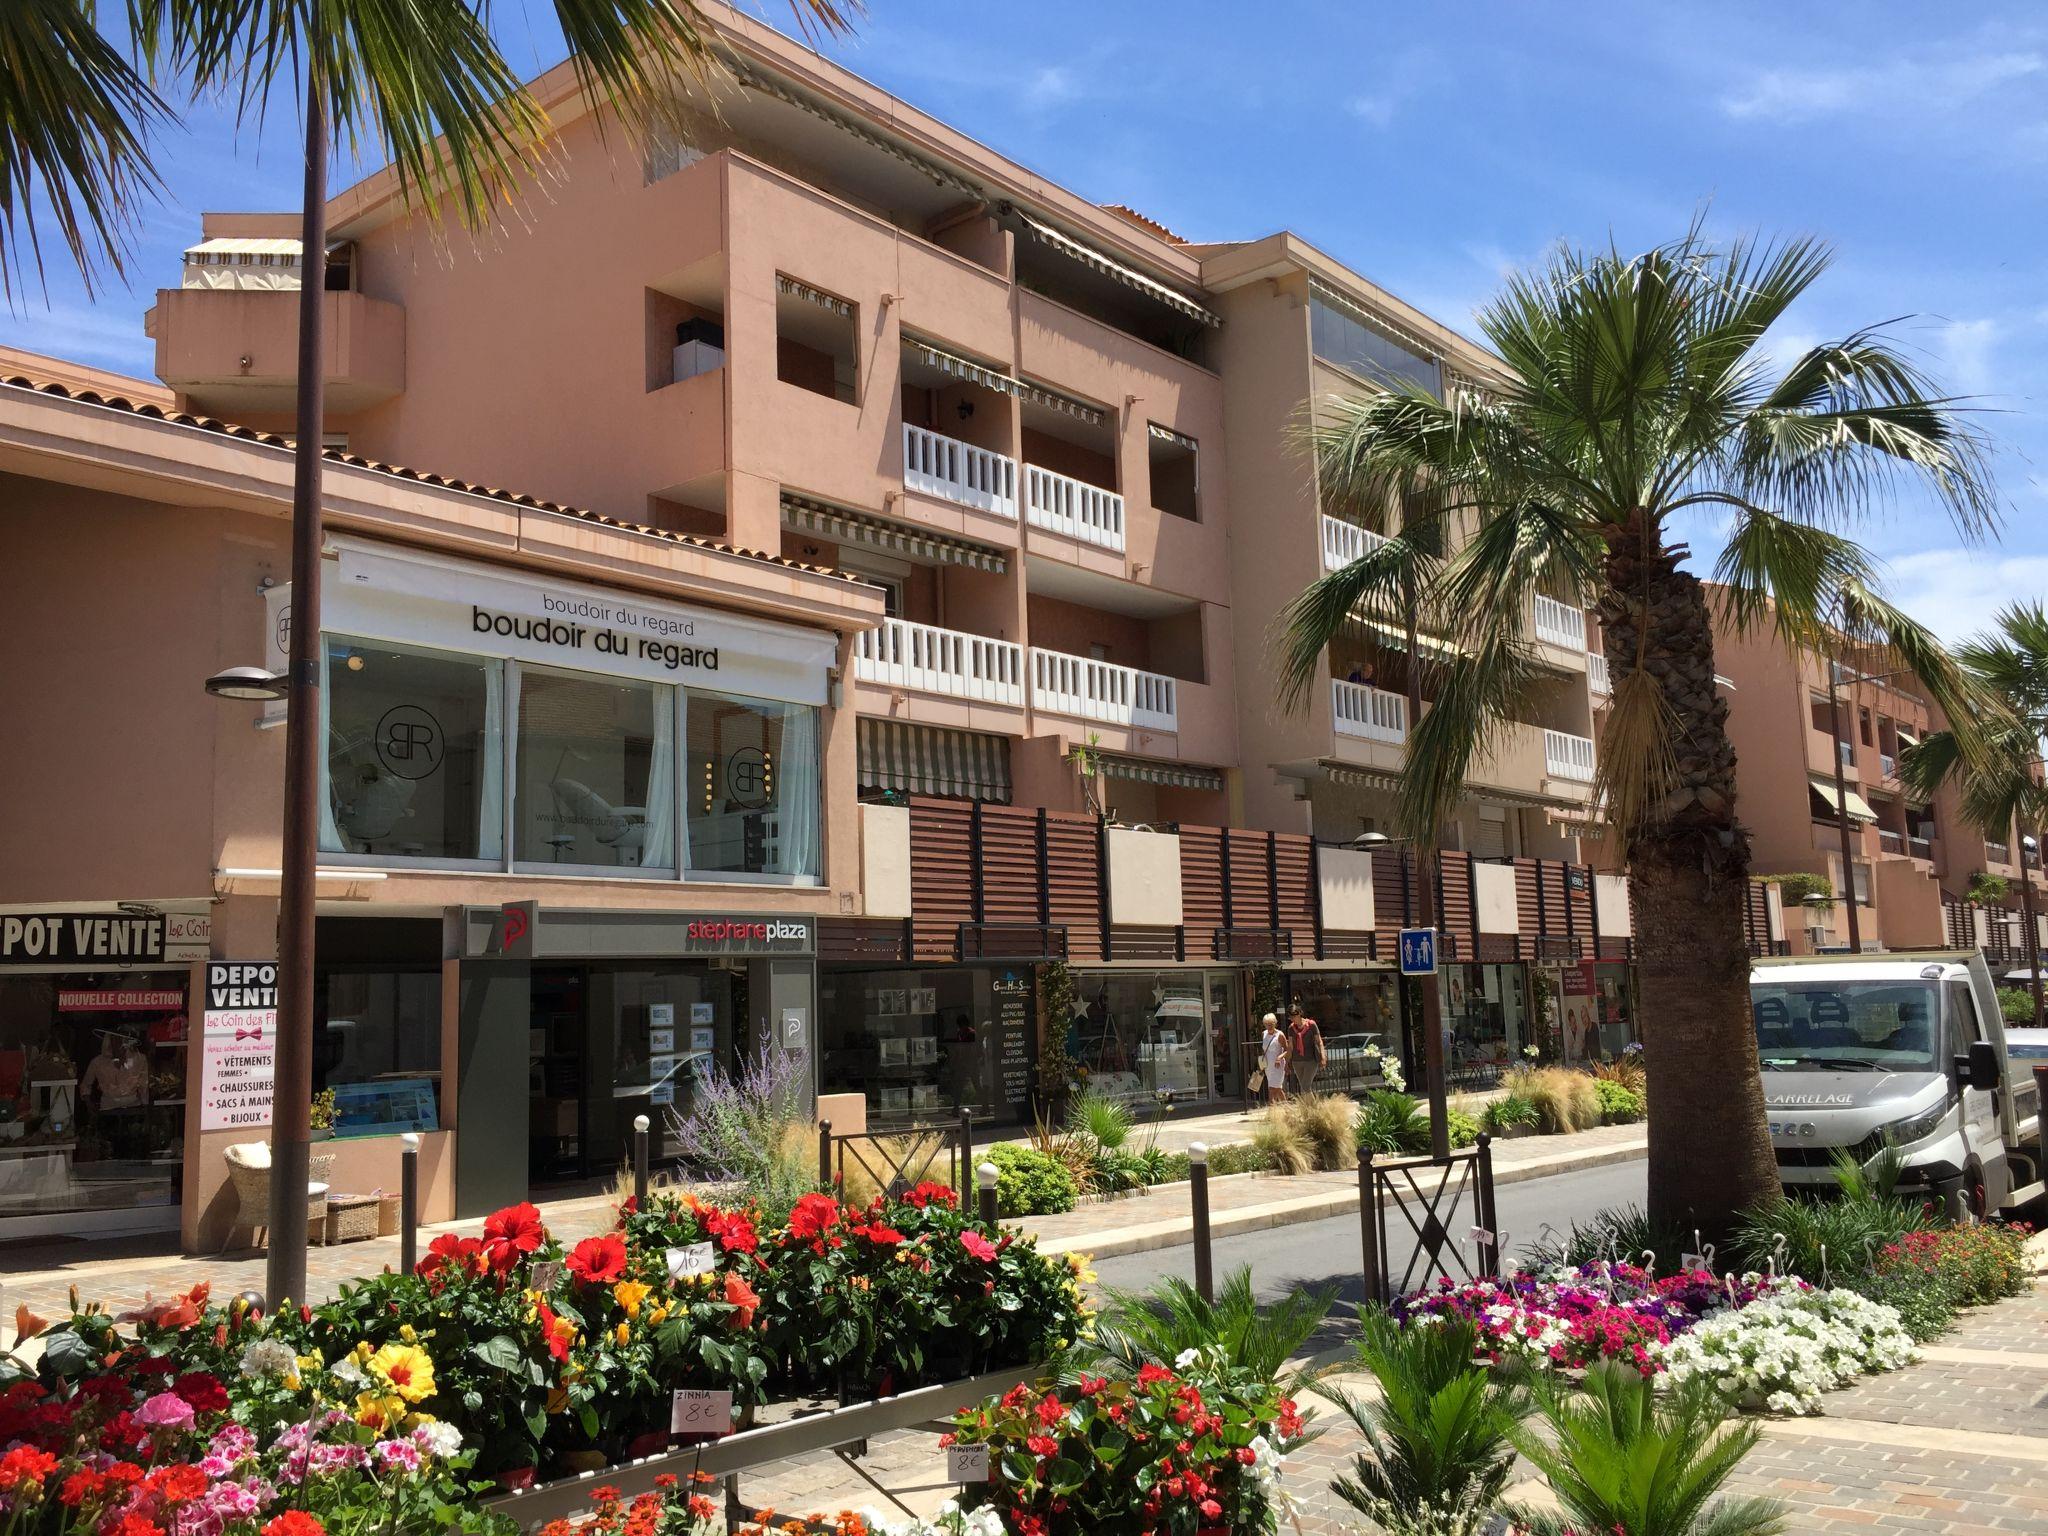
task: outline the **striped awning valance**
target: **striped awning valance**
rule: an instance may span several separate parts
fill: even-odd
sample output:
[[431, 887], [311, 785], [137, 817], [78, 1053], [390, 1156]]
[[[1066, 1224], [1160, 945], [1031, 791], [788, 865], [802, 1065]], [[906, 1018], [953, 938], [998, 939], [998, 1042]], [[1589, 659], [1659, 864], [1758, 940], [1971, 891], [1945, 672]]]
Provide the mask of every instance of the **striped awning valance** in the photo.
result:
[[1148, 433], [1152, 438], [1179, 446], [1191, 452], [1198, 450], [1196, 440], [1156, 423], [1148, 423]]
[[777, 291], [803, 300], [842, 317], [851, 317], [854, 313], [854, 306], [848, 301], [837, 297], [783, 274], [777, 273]]
[[1190, 297], [1120, 262], [1094, 247], [1019, 210], [1017, 215], [1032, 238], [1105, 275], [1211, 327], [1220, 327], [1223, 323], [1220, 317]]
[[871, 129], [849, 113], [833, 107], [791, 86], [744, 58], [732, 53], [725, 58], [726, 65], [746, 87], [773, 97], [833, 125], [841, 131], [909, 165], [934, 182], [979, 202], [988, 196], [981, 186], [955, 171]]
[[1100, 770], [1109, 777], [1150, 784], [1214, 792], [1223, 789], [1223, 775], [1219, 770], [1104, 755], [1099, 760]]
[[1403, 782], [1398, 772], [1383, 772], [1326, 761], [1319, 765], [1323, 777], [1333, 783], [1378, 790], [1398, 790]]
[[907, 333], [902, 338], [904, 349], [917, 359], [949, 375], [1065, 414], [1097, 426], [1106, 419], [1106, 412], [1100, 408], [1037, 384], [1020, 379]]
[[1008, 804], [1012, 797], [1008, 738], [887, 719], [863, 718], [857, 722], [858, 783], [861, 791], [891, 791], [961, 798]]
[[784, 527], [816, 534], [833, 542], [893, 553], [932, 563], [955, 564], [994, 574], [1007, 572], [1007, 556], [992, 548], [906, 526], [786, 492], [781, 497], [781, 520]]
[[183, 256], [185, 265], [232, 265], [297, 266], [302, 254], [302, 242], [294, 238], [250, 238], [216, 237], [185, 249]]
[[1440, 343], [1423, 337], [1420, 333], [1403, 326], [1319, 279], [1311, 277], [1310, 284], [1312, 295], [1346, 313], [1363, 325], [1378, 332], [1420, 357], [1442, 365], [1446, 351]]

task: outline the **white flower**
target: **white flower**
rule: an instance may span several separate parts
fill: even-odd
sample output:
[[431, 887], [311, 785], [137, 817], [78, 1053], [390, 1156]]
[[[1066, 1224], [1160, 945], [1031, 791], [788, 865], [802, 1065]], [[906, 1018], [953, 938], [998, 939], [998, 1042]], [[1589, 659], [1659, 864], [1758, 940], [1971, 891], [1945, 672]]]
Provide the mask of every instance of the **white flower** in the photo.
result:
[[1197, 1348], [1191, 1347], [1182, 1351], [1175, 1357], [1174, 1366], [1177, 1371], [1184, 1372], [1201, 1359], [1201, 1351]]
[[253, 1379], [268, 1376], [282, 1376], [290, 1373], [296, 1366], [297, 1358], [292, 1348], [280, 1340], [266, 1338], [255, 1341], [244, 1351], [239, 1365], [242, 1376]]
[[422, 1451], [436, 1458], [445, 1459], [458, 1453], [463, 1448], [463, 1436], [457, 1427], [442, 1420], [431, 1420], [416, 1427], [413, 1433], [414, 1441]]
[[349, 1387], [359, 1387], [365, 1384], [368, 1379], [352, 1357], [344, 1355], [329, 1368], [329, 1372], [336, 1380]]

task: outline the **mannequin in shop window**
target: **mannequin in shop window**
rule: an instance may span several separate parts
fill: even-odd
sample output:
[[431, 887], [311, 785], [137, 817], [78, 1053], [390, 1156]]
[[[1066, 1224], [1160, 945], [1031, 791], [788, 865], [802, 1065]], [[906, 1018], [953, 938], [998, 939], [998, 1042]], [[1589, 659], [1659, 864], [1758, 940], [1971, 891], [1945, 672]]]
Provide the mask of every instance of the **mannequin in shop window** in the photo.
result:
[[133, 1037], [114, 1031], [100, 1031], [100, 1051], [88, 1065], [78, 1085], [82, 1102], [93, 1110], [99, 1132], [109, 1144], [113, 1156], [123, 1160], [143, 1157], [146, 1137], [142, 1114], [147, 1102], [149, 1072], [147, 1059]]

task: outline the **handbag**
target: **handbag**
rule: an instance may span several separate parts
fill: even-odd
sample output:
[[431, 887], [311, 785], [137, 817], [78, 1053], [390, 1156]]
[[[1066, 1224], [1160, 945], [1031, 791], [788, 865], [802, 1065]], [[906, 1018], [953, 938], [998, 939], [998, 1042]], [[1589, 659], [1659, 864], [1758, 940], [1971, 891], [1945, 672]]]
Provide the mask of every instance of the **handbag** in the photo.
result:
[[1265, 1084], [1265, 1074], [1263, 1068], [1254, 1070], [1247, 1082], [1248, 1092], [1257, 1093], [1263, 1091]]

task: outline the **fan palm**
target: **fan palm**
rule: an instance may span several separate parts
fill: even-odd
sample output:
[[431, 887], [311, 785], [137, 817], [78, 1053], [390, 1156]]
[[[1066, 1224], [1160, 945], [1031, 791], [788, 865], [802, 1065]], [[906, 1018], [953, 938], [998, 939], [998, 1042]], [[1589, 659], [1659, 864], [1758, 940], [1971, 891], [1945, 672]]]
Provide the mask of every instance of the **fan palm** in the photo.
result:
[[[1737, 818], [1735, 761], [1716, 684], [1710, 591], [1690, 569], [1682, 520], [1726, 519], [1714, 571], [1723, 621], [1834, 655], [1850, 639], [1916, 671], [1939, 702], [1961, 704], [1973, 691], [1932, 636], [1881, 597], [1871, 559], [1841, 531], [1877, 496], [1908, 480], [1926, 488], [1969, 538], [1989, 531], [1996, 513], [1981, 439], [1878, 329], [1812, 348], [1776, 372], [1762, 338], [1827, 267], [1827, 251], [1809, 240], [1710, 247], [1697, 226], [1678, 241], [1637, 255], [1561, 249], [1543, 269], [1512, 278], [1478, 322], [1499, 363], [1491, 379], [1442, 400], [1416, 386], [1315, 402], [1299, 433], [1315, 461], [1324, 510], [1398, 536], [1315, 583], [1281, 616], [1278, 646], [1283, 697], [1298, 704], [1324, 672], [1323, 648], [1365, 611], [1413, 598], [1450, 653], [1435, 661], [1408, 647], [1409, 663], [1431, 674], [1432, 709], [1411, 725], [1397, 819], [1425, 847], [1457, 808], [1468, 768], [1495, 748], [1532, 674], [1522, 615], [1534, 591], [1571, 595], [1596, 608], [1613, 686], [1595, 794], [1630, 870], [1650, 1085], [1650, 1217], [1660, 1225], [1714, 1230], [1777, 1188], [1749, 1016], [1742, 906], [1750, 863], [1749, 837]], [[1453, 555], [1427, 563], [1412, 532], [1434, 526]]]
[[[2017, 823], [2021, 833], [2041, 827], [2048, 812], [2048, 792], [2039, 780], [2043, 736], [2048, 733], [2048, 609], [2038, 602], [2012, 605], [1999, 614], [1994, 630], [1956, 648], [1960, 666], [2003, 702], [2010, 714], [1993, 719], [1972, 721], [1967, 737], [1950, 725], [1899, 754], [1901, 783], [1912, 793], [1929, 799], [1946, 784], [1955, 787], [1962, 818], [2000, 842]], [[2034, 1026], [2043, 1026], [2044, 1008], [2037, 944], [2029, 945]], [[2023, 847], [2021, 893], [2028, 935], [2037, 933], [2031, 878]]]
[[1299, 1289], [1264, 1307], [1257, 1300], [1249, 1267], [1226, 1276], [1212, 1301], [1205, 1301], [1194, 1286], [1179, 1277], [1168, 1277], [1148, 1293], [1109, 1291], [1092, 1341], [1078, 1347], [1078, 1358], [1134, 1373], [1147, 1362], [1171, 1366], [1188, 1350], [1217, 1350], [1222, 1365], [1291, 1387], [1296, 1383], [1286, 1367], [1315, 1334], [1329, 1312], [1334, 1291]]

